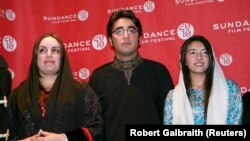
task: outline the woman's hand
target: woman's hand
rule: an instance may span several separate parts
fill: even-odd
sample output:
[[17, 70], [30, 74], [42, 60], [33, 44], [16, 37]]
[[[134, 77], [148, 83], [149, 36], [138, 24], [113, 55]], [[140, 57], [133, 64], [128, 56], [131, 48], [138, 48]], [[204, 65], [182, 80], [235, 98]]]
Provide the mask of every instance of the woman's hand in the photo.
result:
[[67, 136], [64, 134], [60, 134], [48, 132], [42, 130], [41, 129], [38, 133], [39, 136], [35, 138], [39, 141], [68, 141]]
[[22, 140], [18, 140], [21, 141], [68, 141], [67, 136], [64, 134], [60, 134], [48, 132], [44, 131], [40, 129], [38, 133], [38, 134], [32, 136]]

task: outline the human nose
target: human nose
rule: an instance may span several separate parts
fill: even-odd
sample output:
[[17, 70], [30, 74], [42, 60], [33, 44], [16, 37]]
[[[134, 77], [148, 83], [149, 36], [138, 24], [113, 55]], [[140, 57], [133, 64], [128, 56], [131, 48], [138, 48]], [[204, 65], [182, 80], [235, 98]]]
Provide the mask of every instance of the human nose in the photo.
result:
[[128, 37], [130, 34], [127, 28], [125, 31], [124, 29], [123, 35], [126, 37]]
[[52, 53], [51, 49], [47, 49], [46, 52], [47, 55], [50, 56], [52, 55]]
[[202, 59], [203, 55], [202, 52], [198, 52], [196, 55], [197, 60], [198, 59]]

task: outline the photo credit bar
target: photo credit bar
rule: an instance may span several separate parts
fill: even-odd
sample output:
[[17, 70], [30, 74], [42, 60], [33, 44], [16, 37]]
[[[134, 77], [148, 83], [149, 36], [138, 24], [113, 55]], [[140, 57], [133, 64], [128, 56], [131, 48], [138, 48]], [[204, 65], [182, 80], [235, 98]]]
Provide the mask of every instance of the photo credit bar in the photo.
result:
[[213, 140], [225, 138], [245, 140], [249, 140], [250, 132], [250, 126], [244, 125], [126, 125], [126, 141], [140, 140], [145, 139], [152, 139], [156, 141], [164, 141], [168, 138], [184, 138], [191, 137], [197, 139], [209, 139]]

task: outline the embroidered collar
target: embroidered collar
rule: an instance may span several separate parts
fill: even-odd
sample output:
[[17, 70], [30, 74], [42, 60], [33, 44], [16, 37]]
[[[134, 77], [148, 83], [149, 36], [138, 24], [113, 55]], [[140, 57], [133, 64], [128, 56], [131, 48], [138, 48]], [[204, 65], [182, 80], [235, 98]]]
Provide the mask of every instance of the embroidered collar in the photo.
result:
[[126, 61], [122, 61], [115, 57], [114, 60], [114, 62], [110, 65], [114, 68], [118, 69], [122, 71], [124, 71], [125, 78], [127, 79], [128, 83], [129, 86], [130, 84], [130, 77], [131, 79], [133, 69], [137, 67], [143, 60], [139, 54], [138, 52], [137, 54], [132, 60]]

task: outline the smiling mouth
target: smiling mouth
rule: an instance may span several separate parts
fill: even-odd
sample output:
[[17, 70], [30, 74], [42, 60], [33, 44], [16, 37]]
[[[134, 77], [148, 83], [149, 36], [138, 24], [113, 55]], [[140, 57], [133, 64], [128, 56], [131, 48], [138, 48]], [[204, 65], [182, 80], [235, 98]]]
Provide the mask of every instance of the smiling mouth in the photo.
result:
[[202, 62], [197, 62], [199, 63], [194, 63], [195, 66], [203, 66], [205, 64]]

